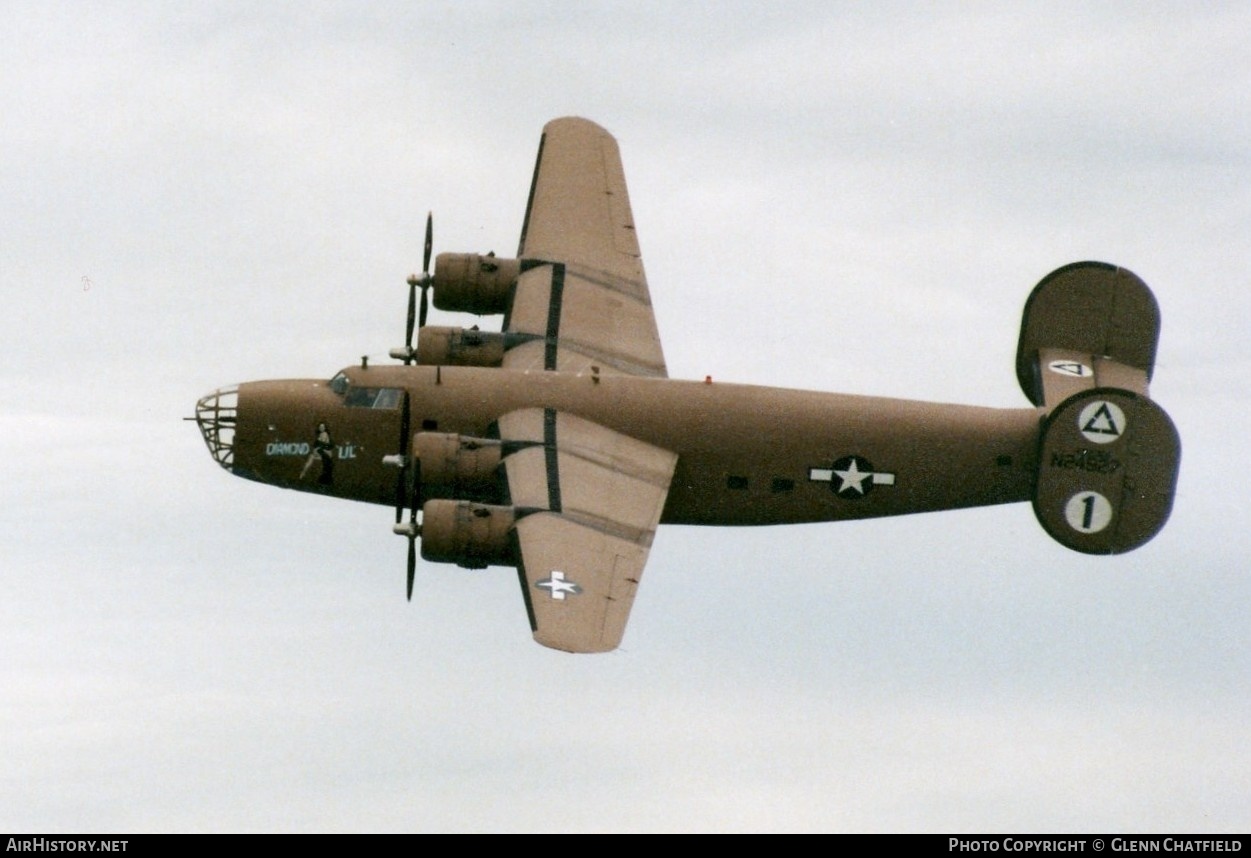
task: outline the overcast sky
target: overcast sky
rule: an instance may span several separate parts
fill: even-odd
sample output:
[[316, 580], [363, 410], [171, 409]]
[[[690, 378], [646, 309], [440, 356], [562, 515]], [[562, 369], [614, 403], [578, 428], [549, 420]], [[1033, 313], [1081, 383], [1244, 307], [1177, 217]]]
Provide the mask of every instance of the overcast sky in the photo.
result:
[[[1244, 4], [758, 3], [6, 3], [0, 62], [0, 283], [3, 289], [0, 432], [0, 830], [50, 831], [1246, 831], [1251, 825], [1251, 533], [1247, 511], [1251, 293], [1251, 8]], [[661, 528], [622, 648], [609, 656], [567, 656], [532, 643], [514, 572], [421, 564], [413, 603], [404, 602], [404, 541], [390, 534], [391, 510], [290, 493], [232, 478], [214, 465], [187, 414], [210, 389], [251, 379], [322, 376], [402, 342], [407, 273], [419, 264], [422, 221], [434, 209], [436, 250], [515, 252], [541, 125], [566, 113], [591, 117], [618, 136], [670, 375], [1008, 407], [1026, 406], [1013, 372], [1021, 305], [1039, 278], [1071, 260], [1098, 259], [1130, 267], [1156, 291], [1164, 324], [1152, 394], [1175, 419], [1184, 447], [1173, 520], [1151, 544], [1117, 559], [1082, 556], [1052, 542], [1026, 504], [869, 522], [754, 529]]]

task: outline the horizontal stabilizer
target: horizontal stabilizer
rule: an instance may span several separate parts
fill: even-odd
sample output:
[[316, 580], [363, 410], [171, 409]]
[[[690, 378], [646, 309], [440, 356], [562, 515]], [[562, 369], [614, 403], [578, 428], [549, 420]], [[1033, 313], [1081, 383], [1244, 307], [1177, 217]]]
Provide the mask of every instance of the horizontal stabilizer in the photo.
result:
[[1050, 535], [1065, 546], [1088, 554], [1117, 554], [1131, 550], [1150, 540], [1165, 525], [1171, 510], [1180, 460], [1180, 438], [1169, 416], [1149, 398], [1124, 390], [1098, 388], [1073, 395], [1051, 411], [1044, 423], [1033, 506], [1039, 522]]
[[1100, 262], [1081, 262], [1061, 267], [1044, 278], [1031, 293], [1024, 310], [1015, 369], [1023, 391], [1034, 405], [1054, 407], [1079, 391], [1095, 388], [1121, 388], [1146, 395], [1154, 364], [1160, 327], [1160, 315], [1154, 295], [1142, 280], [1126, 269]]

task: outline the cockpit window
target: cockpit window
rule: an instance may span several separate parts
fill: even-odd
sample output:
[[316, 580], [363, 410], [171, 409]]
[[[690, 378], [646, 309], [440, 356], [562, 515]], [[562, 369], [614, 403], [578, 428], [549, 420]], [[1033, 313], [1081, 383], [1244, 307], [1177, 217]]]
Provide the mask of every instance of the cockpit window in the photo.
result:
[[373, 408], [379, 408], [394, 409], [400, 406], [401, 389], [384, 388], [379, 391], [378, 396], [374, 401]]
[[394, 409], [400, 407], [401, 390], [394, 388], [373, 388], [353, 386], [347, 392], [344, 404], [348, 406], [355, 407], [383, 409]]
[[332, 391], [336, 394], [342, 396], [349, 386], [349, 378], [342, 372], [340, 372], [333, 377], [329, 384]]

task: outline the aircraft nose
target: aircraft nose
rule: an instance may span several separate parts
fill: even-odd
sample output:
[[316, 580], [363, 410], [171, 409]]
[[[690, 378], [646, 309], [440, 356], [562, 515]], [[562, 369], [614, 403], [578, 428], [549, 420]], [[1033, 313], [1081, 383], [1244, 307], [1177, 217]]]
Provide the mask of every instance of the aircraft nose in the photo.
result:
[[234, 439], [238, 413], [238, 385], [218, 389], [199, 399], [196, 405], [196, 420], [208, 449], [216, 462], [229, 472], [233, 470]]

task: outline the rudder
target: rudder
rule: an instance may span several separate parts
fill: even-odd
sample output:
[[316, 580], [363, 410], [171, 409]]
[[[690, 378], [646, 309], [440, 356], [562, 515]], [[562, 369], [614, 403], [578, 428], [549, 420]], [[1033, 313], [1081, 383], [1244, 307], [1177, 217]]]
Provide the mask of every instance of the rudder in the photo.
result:
[[1048, 415], [1043, 427], [1033, 508], [1041, 525], [1052, 537], [1069, 548], [1088, 554], [1117, 554], [1135, 549], [1155, 536], [1165, 524], [1171, 511], [1180, 460], [1180, 438], [1171, 420], [1162, 408], [1145, 396], [1119, 389], [1097, 388], [1071, 396]]
[[1115, 387], [1146, 394], [1154, 364], [1160, 328], [1160, 316], [1157, 302], [1147, 285], [1129, 270], [1101, 262], [1077, 262], [1058, 269], [1042, 279], [1027, 300], [1023, 314], [1016, 361], [1016, 373], [1024, 394], [1036, 405], [1054, 407], [1078, 391], [1096, 387]]

